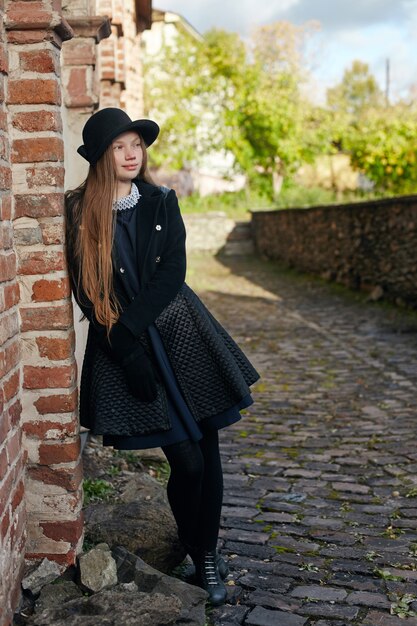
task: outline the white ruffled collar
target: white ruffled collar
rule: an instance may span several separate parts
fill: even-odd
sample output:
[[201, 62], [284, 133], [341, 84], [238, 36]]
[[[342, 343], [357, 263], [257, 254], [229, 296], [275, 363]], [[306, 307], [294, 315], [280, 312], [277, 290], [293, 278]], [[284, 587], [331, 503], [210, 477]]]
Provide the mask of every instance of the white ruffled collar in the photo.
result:
[[131, 191], [129, 195], [121, 198], [113, 202], [113, 210], [122, 211], [133, 208], [137, 203], [141, 195], [136, 185], [132, 181], [131, 187]]

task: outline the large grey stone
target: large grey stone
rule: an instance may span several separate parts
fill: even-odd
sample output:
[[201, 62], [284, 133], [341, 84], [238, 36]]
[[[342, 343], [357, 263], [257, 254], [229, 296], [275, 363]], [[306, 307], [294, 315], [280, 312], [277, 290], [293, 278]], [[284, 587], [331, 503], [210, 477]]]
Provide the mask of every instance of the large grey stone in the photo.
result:
[[39, 598], [35, 605], [36, 612], [39, 613], [48, 608], [60, 606], [66, 602], [82, 596], [83, 594], [80, 588], [76, 584], [75, 582], [68, 580], [59, 580], [59, 582], [45, 585], [41, 590]]
[[95, 542], [104, 542], [113, 547], [121, 545], [160, 571], [169, 572], [185, 558], [185, 551], [178, 539], [176, 524], [167, 500], [164, 487], [146, 473], [132, 477], [121, 496], [121, 502], [115, 503], [100, 503], [88, 505], [85, 512], [86, 537]]
[[38, 567], [37, 567], [22, 580], [22, 586], [25, 591], [29, 591], [34, 595], [38, 594], [43, 586], [51, 582], [60, 576], [60, 566], [55, 562], [44, 558]]
[[152, 594], [156, 593], [163, 594], [168, 596], [173, 594], [181, 601], [181, 609], [177, 624], [187, 624], [187, 626], [203, 626], [205, 623], [205, 605], [207, 597], [207, 593], [203, 590], [197, 587], [184, 582], [180, 579], [174, 578], [154, 569], [137, 556], [131, 553], [123, 547], [116, 547], [112, 552], [117, 564], [119, 582], [128, 583], [134, 581], [140, 591], [147, 592]]
[[82, 587], [92, 592], [97, 592], [107, 587], [111, 587], [117, 584], [117, 570], [116, 563], [112, 556], [108, 544], [101, 544], [79, 557], [79, 564], [80, 582]]
[[308, 622], [306, 618], [289, 613], [278, 611], [269, 610], [258, 606], [247, 616], [245, 623], [249, 626], [302, 626]]
[[180, 624], [177, 620], [181, 610], [181, 601], [173, 595], [168, 596], [159, 593], [149, 594], [138, 592], [136, 587], [121, 585], [110, 589], [106, 589], [89, 597], [84, 597], [67, 602], [61, 606], [47, 609], [39, 614], [32, 616], [28, 622], [30, 626], [158, 626], [166, 626]]

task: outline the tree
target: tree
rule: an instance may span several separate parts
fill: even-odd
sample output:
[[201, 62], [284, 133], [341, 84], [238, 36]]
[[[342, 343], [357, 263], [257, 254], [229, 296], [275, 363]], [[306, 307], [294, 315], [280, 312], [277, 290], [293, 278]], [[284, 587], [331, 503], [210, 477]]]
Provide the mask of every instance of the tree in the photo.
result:
[[262, 184], [268, 193], [272, 194], [272, 179], [275, 174], [285, 176], [303, 161], [311, 159], [324, 139], [317, 140], [318, 119], [317, 110], [302, 97], [300, 86], [304, 77], [300, 63], [301, 45], [308, 29], [280, 22], [255, 30], [248, 46], [234, 33], [213, 29], [206, 34], [203, 42], [191, 41], [180, 35], [174, 48], [164, 48], [159, 56], [146, 64], [145, 100], [148, 114], [154, 114], [164, 123], [164, 135], [158, 155], [160, 162], [168, 162], [173, 166], [181, 167], [187, 160], [196, 163], [204, 152], [211, 149], [229, 150], [234, 156], [236, 169], [244, 172], [253, 184]]
[[351, 68], [345, 70], [341, 83], [327, 90], [327, 98], [328, 106], [336, 113], [341, 113], [350, 116], [355, 116], [359, 115], [370, 108], [376, 108], [381, 107], [384, 103], [383, 95], [377, 83], [375, 78], [370, 72], [368, 64], [355, 60], [352, 64]]
[[345, 143], [351, 154], [352, 165], [368, 177], [379, 191], [388, 191], [392, 193], [414, 193], [417, 185], [417, 119], [414, 111], [406, 105], [400, 103], [384, 110], [371, 109], [363, 114], [362, 118], [352, 129]]

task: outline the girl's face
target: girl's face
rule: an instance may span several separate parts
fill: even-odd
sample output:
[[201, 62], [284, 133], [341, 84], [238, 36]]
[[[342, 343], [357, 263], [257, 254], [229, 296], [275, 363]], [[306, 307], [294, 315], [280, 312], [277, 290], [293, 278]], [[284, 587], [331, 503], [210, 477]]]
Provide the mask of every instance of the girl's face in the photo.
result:
[[139, 137], [137, 133], [133, 131], [127, 131], [116, 138], [112, 143], [115, 164], [116, 176], [119, 181], [130, 181], [137, 177], [139, 173], [142, 164], [143, 154]]

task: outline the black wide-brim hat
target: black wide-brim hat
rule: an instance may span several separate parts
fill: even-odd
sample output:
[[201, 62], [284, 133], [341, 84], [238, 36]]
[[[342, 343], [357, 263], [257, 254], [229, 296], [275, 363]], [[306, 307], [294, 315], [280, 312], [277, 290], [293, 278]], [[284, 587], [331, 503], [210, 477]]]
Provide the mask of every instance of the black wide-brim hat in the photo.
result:
[[111, 107], [100, 110], [90, 117], [83, 128], [82, 135], [84, 144], [79, 147], [77, 152], [92, 165], [95, 165], [113, 140], [123, 133], [129, 131], [135, 131], [139, 133], [148, 147], [155, 141], [159, 133], [159, 127], [154, 121], [147, 119], [140, 119], [133, 122], [126, 112], [120, 109]]

